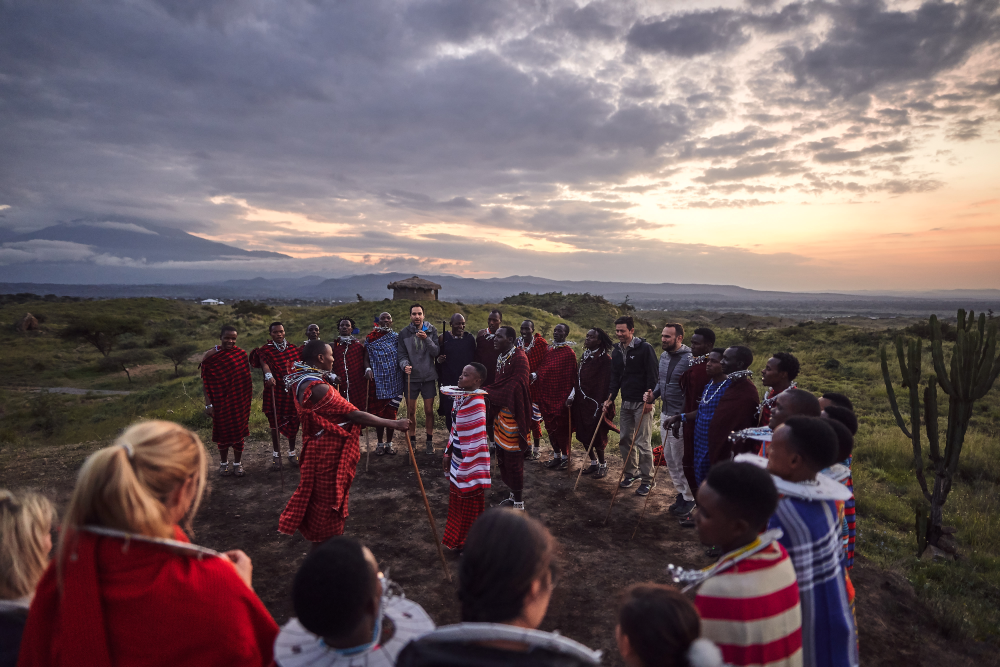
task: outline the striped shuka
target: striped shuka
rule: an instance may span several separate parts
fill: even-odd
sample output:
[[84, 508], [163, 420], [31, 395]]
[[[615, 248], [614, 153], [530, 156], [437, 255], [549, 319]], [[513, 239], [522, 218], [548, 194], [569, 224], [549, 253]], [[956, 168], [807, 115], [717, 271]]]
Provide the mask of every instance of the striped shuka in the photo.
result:
[[843, 563], [843, 549], [840, 538], [841, 528], [840, 512], [836, 500], [809, 500], [784, 494], [769, 524], [768, 528], [781, 528], [784, 534], [780, 541], [790, 555], [797, 576], [802, 612], [803, 666], [808, 667], [854, 667], [859, 664], [856, 628], [849, 600]]
[[464, 544], [467, 533], [476, 519], [485, 509], [485, 490], [491, 486], [490, 471], [490, 455], [487, 443], [486, 428], [486, 409], [484, 397], [477, 395], [453, 395], [455, 404], [452, 413], [452, 426], [447, 453], [451, 453], [451, 463], [449, 472], [450, 488], [448, 512], [443, 541], [444, 546], [453, 549], [460, 549]]
[[706, 580], [701, 586], [694, 602], [702, 619], [702, 635], [719, 646], [726, 665], [782, 667], [798, 667], [803, 664], [802, 647], [802, 618], [795, 570], [786, 550], [776, 541], [770, 545]]

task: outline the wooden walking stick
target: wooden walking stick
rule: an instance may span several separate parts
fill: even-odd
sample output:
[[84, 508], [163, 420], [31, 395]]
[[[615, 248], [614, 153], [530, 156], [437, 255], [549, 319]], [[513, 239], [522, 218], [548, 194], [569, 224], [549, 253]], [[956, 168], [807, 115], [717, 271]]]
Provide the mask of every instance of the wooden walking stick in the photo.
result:
[[[366, 459], [365, 472], [368, 472], [370, 457], [370, 429], [373, 428], [369, 426], [365, 428], [366, 452]], [[370, 395], [370, 378], [366, 378], [366, 401], [365, 412], [368, 412]]]
[[418, 466], [409, 437], [407, 436], [407, 443], [410, 459], [413, 465], [416, 475], [418, 483], [423, 499], [434, 539], [444, 571], [447, 580], [451, 584], [452, 578], [444, 556], [441, 540], [439, 539], [435, 521], [430, 507], [429, 502], [422, 480]]
[[614, 501], [620, 488], [620, 484], [624, 477], [626, 468], [631, 457], [631, 454], [634, 448], [635, 441], [637, 434], [641, 427], [646, 415], [645, 410], [641, 415], [640, 419], [633, 432], [633, 437], [628, 454], [623, 462], [623, 467], [619, 482], [615, 488], [607, 514], [601, 525], [605, 525], [609, 517], [612, 510]]
[[281, 460], [282, 454], [280, 444], [280, 431], [278, 427], [278, 416], [276, 406], [275, 392], [277, 387], [277, 381], [275, 381], [275, 387], [272, 388], [272, 403], [273, 415], [275, 426], [274, 430], [278, 449], [278, 458], [281, 483], [281, 491], [284, 492], [283, 471], [283, 465]]
[[[652, 482], [649, 495], [647, 494], [643, 507], [630, 540], [631, 541], [635, 536], [648, 505], [649, 499], [652, 493], [652, 489], [655, 488], [655, 479], [659, 466], [656, 465], [656, 458], [654, 454], [653, 461], [654, 467], [653, 471]], [[666, 465], [666, 461], [664, 459], [664, 465]]]
[[[407, 416], [408, 420], [412, 420], [414, 432], [414, 437], [416, 432], [416, 426], [415, 415], [411, 414], [409, 406], [411, 391], [410, 387], [411, 375], [409, 372], [406, 379], [407, 390], [406, 388], [406, 394]], [[410, 433], [408, 428], [404, 436], [408, 445], [408, 456], [411, 456], [412, 452]]]
[[[599, 419], [595, 427], [594, 433], [587, 451], [587, 460], [590, 460], [590, 456], [594, 446], [598, 432], [602, 424], [604, 417], [604, 411], [602, 406], [602, 408]], [[573, 490], [575, 493], [583, 471], [583, 466], [581, 466], [576, 482], [574, 485]]]

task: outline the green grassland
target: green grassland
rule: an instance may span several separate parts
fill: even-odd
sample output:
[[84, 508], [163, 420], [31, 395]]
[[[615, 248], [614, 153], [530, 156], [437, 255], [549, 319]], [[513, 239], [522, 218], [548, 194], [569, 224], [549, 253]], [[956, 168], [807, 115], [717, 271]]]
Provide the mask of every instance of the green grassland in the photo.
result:
[[[953, 490], [945, 508], [945, 524], [955, 526], [962, 556], [956, 562], [919, 560], [915, 557], [914, 510], [922, 501], [913, 473], [912, 448], [890, 415], [877, 352], [906, 326], [922, 331], [910, 321], [794, 322], [786, 318], [698, 312], [636, 311], [637, 331], [658, 346], [658, 329], [664, 321], [680, 321], [688, 328], [710, 326], [718, 333], [718, 345], [745, 344], [755, 351], [754, 370], [759, 371], [770, 354], [782, 350], [794, 353], [803, 365], [798, 385], [813, 392], [840, 391], [852, 397], [861, 423], [855, 451], [854, 478], [858, 507], [857, 553], [878, 566], [903, 573], [936, 615], [946, 634], [1000, 643], [1000, 388], [995, 388], [977, 406]], [[196, 360], [182, 364], [176, 377], [173, 364], [161, 354], [166, 344], [191, 343], [202, 351], [217, 342], [220, 325], [233, 324], [240, 330], [238, 345], [248, 350], [267, 340], [267, 325], [273, 318], [283, 321], [290, 341], [302, 342], [307, 324], [319, 323], [325, 339], [333, 339], [338, 319], [351, 316], [365, 333], [376, 313], [390, 311], [399, 330], [408, 320], [408, 302], [354, 302], [334, 307], [274, 306], [271, 315], [236, 316], [229, 306], [213, 307], [156, 298], [69, 302], [35, 301], [0, 306], [0, 369], [6, 380], [0, 395], [0, 470], [12, 456], [28, 456], [39, 445], [71, 445], [85, 452], [104, 445], [132, 421], [142, 418], [168, 418], [198, 430], [207, 442], [211, 424], [204, 414]], [[546, 300], [517, 295], [501, 305], [505, 323], [518, 327], [522, 319], [534, 319], [537, 330], [549, 334], [558, 321], [570, 324], [570, 339], [580, 342], [590, 325], [608, 327], [621, 307], [573, 295], [544, 295]], [[138, 319], [146, 333], [122, 337], [119, 350], [147, 350], [149, 359], [131, 370], [131, 383], [122, 372], [102, 370], [100, 353], [88, 343], [63, 340], [58, 335], [73, 317], [102, 315]], [[427, 317], [439, 330], [455, 311], [465, 314], [472, 333], [485, 325], [488, 312], [495, 306], [432, 302], [425, 304]], [[25, 390], [39, 387], [72, 387], [88, 390], [121, 390], [133, 392], [122, 396], [41, 394]], [[260, 372], [254, 374], [256, 402], [251, 419], [252, 437], [267, 438], [267, 424], [259, 410]], [[14, 325], [29, 311], [41, 321], [41, 331], [17, 332]], [[898, 393], [904, 413], [906, 396]], [[541, 309], [545, 305], [564, 317]]]

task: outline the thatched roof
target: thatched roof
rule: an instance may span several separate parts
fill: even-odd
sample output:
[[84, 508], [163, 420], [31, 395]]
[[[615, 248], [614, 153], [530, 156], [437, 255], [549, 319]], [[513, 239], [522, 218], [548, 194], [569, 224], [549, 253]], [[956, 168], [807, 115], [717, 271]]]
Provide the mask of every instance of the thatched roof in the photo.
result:
[[419, 277], [414, 275], [410, 278], [394, 282], [387, 285], [387, 289], [416, 289], [441, 290], [441, 285]]

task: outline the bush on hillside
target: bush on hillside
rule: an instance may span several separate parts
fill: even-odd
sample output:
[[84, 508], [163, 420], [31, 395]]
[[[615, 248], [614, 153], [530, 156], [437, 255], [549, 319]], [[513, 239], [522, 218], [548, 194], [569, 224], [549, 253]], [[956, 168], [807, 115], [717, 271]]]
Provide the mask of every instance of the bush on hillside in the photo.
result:
[[243, 300], [235, 302], [232, 307], [233, 313], [237, 315], [258, 315], [266, 317], [271, 315], [273, 311], [271, 307], [263, 303], [258, 303], [248, 300]]

